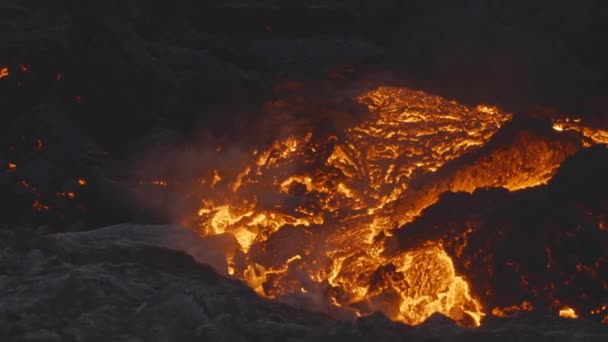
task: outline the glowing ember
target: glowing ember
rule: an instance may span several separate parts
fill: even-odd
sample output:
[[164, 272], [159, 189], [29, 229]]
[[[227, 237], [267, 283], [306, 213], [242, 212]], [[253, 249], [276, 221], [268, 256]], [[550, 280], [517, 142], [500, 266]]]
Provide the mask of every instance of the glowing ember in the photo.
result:
[[608, 311], [608, 304], [604, 304], [606, 305], [602, 305], [602, 306], [592, 310], [591, 311], [590, 313], [593, 315], [603, 314], [601, 313]]
[[154, 185], [158, 186], [167, 187], [168, 186], [168, 182], [165, 180], [153, 180], [149, 181], [139, 181], [138, 184], [143, 185]]
[[524, 311], [529, 312], [533, 310], [534, 309], [532, 305], [529, 301], [524, 301], [519, 305], [515, 305], [507, 307], [501, 308], [496, 307], [492, 310], [492, 314], [495, 316], [500, 317], [508, 317], [512, 315], [517, 312], [520, 312]]
[[20, 64], [19, 67], [22, 72], [27, 73], [29, 72], [29, 68], [26, 65]]
[[[484, 314], [482, 306], [471, 291], [466, 279], [457, 274], [451, 259], [440, 244], [428, 242], [412, 250], [387, 254], [384, 243], [394, 227], [410, 221], [424, 209], [435, 202], [443, 191], [472, 191], [484, 187], [503, 187], [514, 190], [541, 185], [548, 181], [567, 154], [548, 153], [551, 144], [542, 141], [530, 148], [536, 160], [518, 151], [521, 160], [507, 159], [501, 149], [489, 159], [477, 159], [475, 166], [450, 175], [443, 169], [451, 162], [483, 146], [512, 116], [493, 107], [482, 105], [472, 108], [418, 91], [402, 88], [382, 87], [358, 96], [357, 100], [368, 107], [371, 114], [368, 120], [348, 129], [341, 136], [317, 137], [312, 131], [275, 141], [266, 150], [254, 150], [239, 168], [214, 169], [200, 178], [201, 206], [196, 214], [185, 221], [196, 227], [202, 236], [228, 234], [239, 244], [241, 250], [226, 253], [227, 269], [221, 271], [244, 280], [261, 295], [286, 301], [316, 303], [313, 309], [359, 316], [381, 311], [390, 318], [410, 324], [419, 324], [437, 311], [466, 326], [478, 326]], [[493, 309], [492, 314], [503, 317], [516, 311], [533, 310], [529, 301], [517, 306]], [[449, 175], [441, 184], [424, 184], [419, 181], [437, 174]], [[556, 122], [555, 130], [561, 132], [575, 127]], [[583, 131], [598, 142], [604, 133]], [[529, 137], [523, 134], [517, 137], [525, 148]]]
[[73, 192], [58, 192], [57, 195], [61, 197], [65, 197], [70, 199], [74, 199], [75, 197], [75, 193]]
[[77, 182], [80, 186], [84, 186], [88, 184], [88, 181], [87, 180], [83, 178], [79, 178], [77, 181]]
[[559, 310], [559, 316], [565, 318], [574, 319], [578, 318], [578, 316], [573, 308], [567, 307], [565, 307]]
[[12, 162], [10, 162], [6, 165], [8, 166], [8, 171], [15, 171], [17, 168], [17, 164]]
[[45, 211], [49, 210], [49, 206], [44, 204], [37, 200], [35, 200], [32, 204], [32, 208], [37, 211]]
[[9, 76], [9, 69], [6, 67], [0, 67], [0, 78], [4, 78]]

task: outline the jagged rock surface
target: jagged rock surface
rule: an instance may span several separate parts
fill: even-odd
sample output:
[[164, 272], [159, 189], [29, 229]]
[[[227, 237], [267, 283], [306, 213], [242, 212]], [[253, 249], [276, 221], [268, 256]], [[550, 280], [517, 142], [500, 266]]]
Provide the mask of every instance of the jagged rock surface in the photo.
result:
[[205, 246], [205, 242], [190, 232], [174, 226], [152, 226], [124, 224], [84, 232], [41, 235], [34, 232], [3, 230], [0, 242], [0, 338], [4, 341], [339, 341], [484, 341], [489, 339], [497, 341], [602, 341], [608, 336], [608, 327], [587, 320], [569, 321], [547, 316], [524, 316], [500, 322], [492, 321], [480, 329], [460, 328], [446, 318], [434, 316], [421, 326], [411, 327], [392, 322], [380, 315], [361, 318], [354, 322], [336, 320], [321, 314], [299, 311], [282, 304], [261, 298], [239, 281], [221, 276], [208, 266], [194, 260], [204, 256], [193, 246]]

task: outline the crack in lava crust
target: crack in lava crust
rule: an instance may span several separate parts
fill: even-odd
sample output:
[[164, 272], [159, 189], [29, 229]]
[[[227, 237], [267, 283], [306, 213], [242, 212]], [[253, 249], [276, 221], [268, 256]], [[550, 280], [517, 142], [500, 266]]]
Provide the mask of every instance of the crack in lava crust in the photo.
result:
[[[368, 106], [371, 114], [368, 120], [347, 130], [342, 136], [317, 137], [311, 132], [275, 141], [267, 150], [253, 151], [240, 168], [215, 169], [201, 179], [203, 192], [201, 209], [192, 221], [202, 236], [222, 235], [234, 240], [237, 247], [225, 252], [228, 273], [245, 281], [261, 295], [331, 314], [355, 317], [381, 311], [392, 319], [411, 324], [418, 324], [437, 311], [466, 326], [478, 326], [484, 313], [481, 304], [471, 292], [465, 279], [457, 275], [452, 261], [440, 244], [429, 242], [415, 249], [400, 253], [384, 253], [386, 239], [397, 225], [410, 221], [423, 209], [438, 200], [408, 189], [413, 180], [434, 173], [446, 164], [485, 144], [512, 116], [493, 107], [482, 105], [472, 108], [418, 91], [402, 88], [382, 87], [356, 97], [359, 102]], [[547, 166], [540, 175], [529, 174], [516, 184], [509, 177], [479, 187], [509, 185], [515, 189], [543, 184], [557, 164]], [[394, 205], [404, 198], [411, 203], [407, 207]], [[469, 184], [464, 191], [473, 191], [478, 186]]]

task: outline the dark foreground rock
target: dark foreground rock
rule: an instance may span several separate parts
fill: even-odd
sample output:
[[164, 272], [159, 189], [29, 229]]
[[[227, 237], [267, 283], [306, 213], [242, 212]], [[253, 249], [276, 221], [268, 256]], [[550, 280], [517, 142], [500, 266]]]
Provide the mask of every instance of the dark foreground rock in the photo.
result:
[[209, 244], [190, 232], [174, 226], [149, 226], [124, 224], [80, 233], [67, 233], [42, 236], [35, 233], [16, 234], [16, 230], [2, 230], [0, 242], [0, 340], [5, 341], [341, 341], [395, 340], [415, 341], [605, 341], [608, 336], [608, 327], [594, 322], [583, 320], [568, 321], [548, 316], [523, 316], [505, 321], [489, 319], [481, 329], [465, 329], [440, 316], [433, 316], [426, 323], [414, 328], [393, 322], [380, 315], [361, 318], [355, 322], [339, 321], [321, 314], [298, 311], [283, 304], [261, 298], [239, 281], [222, 276], [206, 265], [195, 261], [210, 257]]

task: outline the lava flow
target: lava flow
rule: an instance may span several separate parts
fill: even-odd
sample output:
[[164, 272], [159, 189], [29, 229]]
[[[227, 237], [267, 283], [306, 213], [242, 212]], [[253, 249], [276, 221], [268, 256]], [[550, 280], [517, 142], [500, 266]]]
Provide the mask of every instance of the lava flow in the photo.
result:
[[[564, 160], [583, 146], [581, 134], [594, 141], [605, 139], [604, 132], [584, 130], [580, 123], [561, 121], [538, 134], [524, 129], [510, 130], [507, 126], [525, 123], [510, 114], [489, 106], [469, 107], [418, 91], [392, 87], [382, 87], [358, 96], [356, 101], [369, 107], [370, 116], [366, 121], [349, 128], [340, 136], [318, 136], [311, 132], [276, 141], [267, 149], [253, 151], [249, 160], [237, 167], [213, 169], [201, 179], [202, 204], [198, 214], [187, 221], [206, 237], [220, 235], [233, 240], [236, 247], [226, 251], [226, 272], [245, 281], [261, 295], [331, 314], [356, 317], [380, 311], [391, 319], [417, 325], [434, 313], [441, 313], [466, 326], [478, 326], [485, 313], [480, 301], [465, 278], [456, 272], [452, 259], [438, 242], [427, 242], [407, 251], [387, 253], [386, 248], [392, 229], [411, 221], [447, 191], [473, 191], [479, 188], [503, 187], [512, 191], [545, 184]], [[496, 315], [515, 310], [533, 310], [528, 302], [516, 307], [494, 311]], [[565, 131], [575, 131], [576, 137], [570, 137]]]

